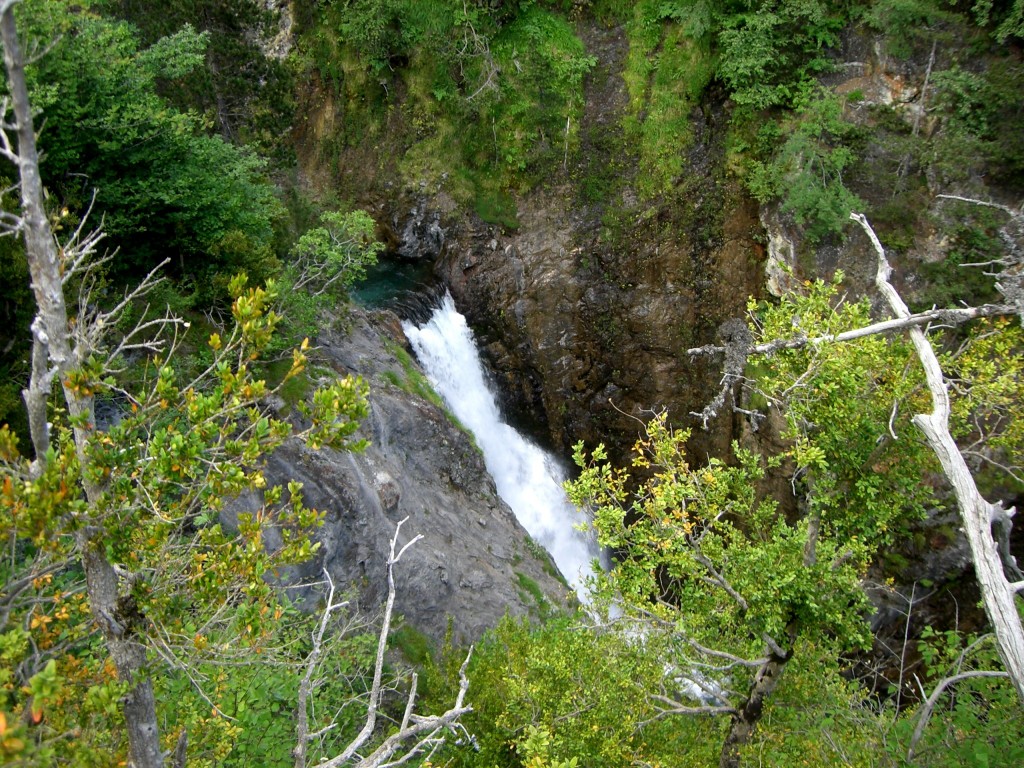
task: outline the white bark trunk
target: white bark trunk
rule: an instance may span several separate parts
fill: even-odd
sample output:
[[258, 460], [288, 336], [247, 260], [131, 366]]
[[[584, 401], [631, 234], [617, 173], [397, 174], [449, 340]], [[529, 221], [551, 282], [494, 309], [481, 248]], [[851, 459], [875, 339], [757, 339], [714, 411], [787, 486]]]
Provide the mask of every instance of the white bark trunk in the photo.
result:
[[[43, 206], [44, 199], [30, 102], [13, 10], [18, 0], [1, 0], [0, 5], [0, 30], [17, 137], [17, 153], [4, 141], [6, 153], [19, 167], [22, 210], [20, 220], [38, 313], [34, 326], [33, 377], [26, 398], [38, 471], [43, 465], [48, 437], [46, 427], [46, 398], [41, 395], [51, 372], [42, 370], [40, 358], [44, 345], [52, 372], [59, 377], [74, 431], [77, 452], [83, 467], [87, 464], [86, 445], [94, 424], [93, 399], [67, 386], [68, 373], [81, 364], [72, 345], [62, 281], [60, 256]], [[119, 677], [131, 686], [122, 701], [129, 741], [130, 765], [134, 768], [164, 768], [152, 685], [146, 672], [146, 652], [136, 638], [135, 625], [139, 619], [120, 598], [118, 576], [105, 555], [102, 528], [84, 525], [76, 535], [77, 552], [86, 575], [91, 614], [102, 632]], [[96, 502], [102, 491], [85, 481], [83, 491], [90, 504]]]
[[[933, 413], [914, 416], [914, 421], [925, 435], [955, 493], [965, 534], [970, 547], [984, 606], [994, 630], [998, 651], [1020, 699], [1024, 704], [1024, 630], [1015, 602], [1015, 592], [1005, 574], [991, 530], [993, 515], [1004, 512], [983, 498], [961, 453], [950, 433], [948, 423], [950, 411], [948, 392], [936, 354], [921, 328], [913, 326], [908, 332], [925, 371], [927, 384], [933, 400]], [[875, 248], [878, 258], [876, 285], [897, 317], [904, 318], [911, 316], [909, 310], [889, 280], [891, 269], [881, 244], [864, 215], [853, 213], [850, 217], [863, 228]]]

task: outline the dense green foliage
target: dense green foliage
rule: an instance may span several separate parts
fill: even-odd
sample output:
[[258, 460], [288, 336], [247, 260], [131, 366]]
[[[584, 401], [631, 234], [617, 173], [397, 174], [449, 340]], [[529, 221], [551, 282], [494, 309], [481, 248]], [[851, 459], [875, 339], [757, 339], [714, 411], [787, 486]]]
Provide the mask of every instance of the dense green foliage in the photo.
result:
[[282, 210], [263, 172], [264, 163], [254, 153], [207, 134], [205, 122], [197, 113], [179, 111], [158, 93], [158, 80], [176, 80], [202, 66], [207, 37], [187, 26], [143, 49], [130, 25], [95, 14], [90, 8], [47, 0], [34, 0], [19, 6], [21, 23], [28, 44], [53, 46], [29, 71], [32, 98], [46, 125], [39, 140], [46, 157], [42, 174], [51, 194], [73, 215], [83, 214], [95, 193], [95, 205], [112, 245], [121, 249], [113, 268], [124, 275], [147, 271], [168, 257], [172, 267], [209, 297], [226, 293], [227, 280], [236, 269], [246, 269], [262, 280], [271, 275], [273, 223]]
[[582, 101], [582, 78], [593, 64], [566, 18], [536, 2], [509, 3], [492, 10], [487, 3], [464, 3], [460, 0], [332, 0], [302, 37], [303, 52], [309, 64], [346, 103], [341, 141], [352, 146], [368, 139], [377, 141], [388, 111], [399, 107], [410, 130], [401, 138], [403, 155], [398, 167], [408, 185], [445, 180], [461, 201], [476, 204], [481, 215], [514, 227], [514, 208], [509, 212], [501, 191], [525, 178], [536, 178], [575, 147]]
[[[809, 240], [816, 242], [825, 236], [840, 231], [845, 225], [850, 211], [863, 209], [863, 203], [843, 184], [843, 172], [858, 162], [857, 139], [865, 133], [842, 119], [843, 104], [840, 99], [830, 93], [815, 91], [802, 98], [791, 119], [778, 130], [785, 137], [772, 157], [766, 162], [753, 160], [748, 172], [747, 184], [753, 196], [762, 203], [781, 198], [783, 211], [791, 214], [795, 223], [803, 228]], [[770, 131], [762, 128], [762, 137]]]
[[669, 743], [678, 751], [685, 743], [666, 728], [652, 728], [660, 744], [651, 750], [651, 736], [635, 732], [637, 723], [655, 714], [647, 694], [660, 678], [661, 668], [656, 657], [628, 644], [618, 634], [596, 632], [567, 618], [556, 618], [539, 628], [531, 628], [527, 622], [505, 619], [477, 649], [471, 669], [474, 713], [464, 722], [476, 736], [476, 749], [452, 750], [457, 766], [531, 766], [524, 752], [531, 727], [547, 735], [546, 757], [555, 762], [578, 758], [581, 765], [612, 766], [670, 759]]
[[[584, 471], [568, 488], [575, 502], [593, 507], [599, 541], [622, 557], [600, 586], [607, 599], [621, 599], [624, 612], [652, 613], [678, 638], [673, 663], [681, 669], [706, 668], [715, 661], [710, 648], [731, 658], [752, 659], [762, 656], [766, 636], [783, 665], [801, 646], [814, 645], [823, 659], [871, 642], [865, 622], [869, 609], [860, 581], [879, 547], [891, 540], [892, 531], [922, 508], [920, 478], [925, 469], [920, 451], [894, 457], [885, 435], [891, 401], [906, 399], [915, 386], [904, 374], [885, 382], [876, 373], [894, 367], [891, 356], [907, 353], [880, 338], [864, 344], [834, 345], [775, 356], [760, 381], [767, 401], [783, 404], [793, 448], [787, 458], [799, 509], [796, 516], [783, 515], [772, 500], [759, 498], [757, 489], [765, 471], [755, 456], [738, 450], [735, 467], [714, 459], [703, 467], [691, 467], [685, 457], [688, 434], [671, 429], [663, 414], [651, 421], [635, 447], [630, 470], [612, 469], [601, 447], [588, 458], [577, 445], [576, 459]], [[847, 304], [838, 312], [831, 310], [832, 290], [819, 284], [807, 294], [763, 310], [756, 329], [770, 339], [791, 328], [795, 318], [811, 335], [863, 325], [867, 307]], [[754, 693], [756, 664], [748, 668], [729, 668], [728, 682], [717, 680], [711, 672], [705, 683], [712, 692], [728, 686], [743, 698]], [[779, 467], [782, 457], [771, 457], [767, 467]], [[876, 412], [864, 405], [879, 402]]]
[[158, 79], [158, 91], [184, 112], [195, 108], [227, 140], [256, 147], [262, 153], [282, 162], [289, 157], [288, 138], [294, 111], [294, 82], [291, 70], [283, 59], [263, 54], [263, 47], [271, 44], [276, 31], [274, 15], [259, 0], [178, 0], [156, 3], [151, 0], [99, 0], [98, 6], [112, 15], [130, 22], [137, 30], [141, 45], [147, 47], [191, 25], [208, 37], [204, 65], [173, 79]]
[[[1013, 35], [1020, 8], [923, 0], [882, 0], [833, 4], [804, 0], [746, 0], [722, 3], [690, 0], [464, 3], [453, 0], [334, 0], [318, 13], [308, 9], [302, 39], [302, 65], [317, 73], [343, 103], [342, 126], [319, 139], [362, 151], [385, 144], [400, 148], [401, 158], [392, 166], [409, 188], [438, 185], [475, 210], [485, 221], [515, 228], [515, 193], [546, 179], [559, 168], [579, 181], [584, 201], [614, 207], [625, 156], [636, 166], [629, 183], [642, 200], [666, 202], [686, 193], [685, 170], [699, 123], [727, 98], [730, 139], [728, 166], [761, 202], [780, 200], [784, 212], [812, 243], [841, 235], [851, 205], [863, 208], [889, 232], [915, 216], [919, 187], [935, 176], [966, 178], [977, 170], [1019, 186], [1021, 69], [1003, 43]], [[927, 63], [929, 44], [963, 43], [951, 56], [939, 55], [924, 105], [943, 125], [926, 129], [899, 100], [878, 108], [872, 116], [857, 106], [859, 93], [840, 99], [820, 85], [823, 78], [840, 76], [840, 48], [858, 40], [850, 25], [862, 22], [883, 33], [887, 53]], [[629, 101], [621, 126], [581, 125], [584, 76], [596, 63], [582, 48], [571, 23], [592, 15], [599, 24], [621, 25], [629, 44], [623, 70], [594, 72], [592, 82], [622, 74]], [[880, 151], [871, 145], [872, 132], [891, 117], [907, 127], [906, 135]], [[861, 163], [866, 153], [874, 153], [873, 168], [893, 163], [881, 176]], [[582, 140], [602, 161], [579, 155]]]

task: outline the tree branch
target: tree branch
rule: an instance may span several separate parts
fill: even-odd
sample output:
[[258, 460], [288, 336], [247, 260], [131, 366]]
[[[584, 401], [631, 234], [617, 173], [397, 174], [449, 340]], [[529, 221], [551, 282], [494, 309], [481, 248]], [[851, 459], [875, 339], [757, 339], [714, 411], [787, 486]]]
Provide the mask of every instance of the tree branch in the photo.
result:
[[708, 572], [711, 576], [711, 582], [719, 586], [746, 612], [749, 608], [748, 603], [714, 567], [710, 560], [699, 550], [694, 550], [694, 557]]
[[[460, 669], [460, 687], [453, 707], [440, 715], [425, 717], [412, 716], [413, 724], [403, 728], [386, 739], [377, 750], [357, 764], [357, 768], [383, 768], [402, 764], [416, 756], [428, 745], [440, 746], [437, 742], [441, 731], [455, 724], [458, 719], [473, 709], [463, 703], [470, 684], [466, 673], [473, 651], [471, 647]], [[428, 734], [409, 749], [404, 755], [394, 762], [387, 762], [396, 753], [403, 743], [416, 736], [424, 733]], [[328, 768], [325, 764], [319, 768]]]
[[[750, 346], [747, 355], [770, 355], [776, 352], [830, 343], [851, 341], [873, 335], [898, 332], [934, 323], [952, 326], [960, 325], [979, 318], [1015, 314], [1015, 308], [1007, 304], [988, 304], [975, 307], [944, 309], [935, 308], [921, 312], [879, 322], [836, 334], [828, 334], [814, 337], [798, 336]], [[685, 350], [691, 356], [721, 354], [731, 349], [730, 345], [716, 345], [712, 344]]]
[[[454, 725], [460, 717], [473, 709], [464, 702], [469, 683], [466, 673], [472, 653], [471, 648], [460, 670], [460, 687], [453, 707], [440, 715], [423, 717], [413, 713], [416, 690], [414, 681], [399, 731], [386, 738], [378, 748], [357, 763], [358, 768], [379, 768], [403, 764], [429, 747], [435, 751], [442, 740], [441, 731]], [[366, 720], [360, 732], [340, 754], [318, 764], [316, 768], [336, 768], [354, 759], [373, 734], [382, 693], [381, 679], [385, 652], [391, 624], [396, 593], [394, 566], [411, 546], [424, 537], [418, 534], [396, 551], [401, 527], [407, 521], [407, 517], [398, 523], [390, 545], [387, 564], [388, 582], [388, 596], [378, 640], [377, 653]], [[396, 761], [388, 762], [405, 742], [418, 737], [417, 741]], [[297, 762], [295, 768], [305, 768]]]
[[922, 737], [927, 724], [938, 700], [947, 687], [956, 683], [967, 679], [982, 678], [994, 678], [1009, 677], [1008, 672], [998, 671], [982, 671], [978, 670], [959, 673], [944, 679], [938, 684], [921, 708], [918, 721], [913, 733], [907, 753], [907, 761], [909, 762], [913, 760], [917, 745]]
[[652, 699], [668, 705], [664, 708], [658, 708], [658, 712], [652, 717], [637, 724], [639, 728], [669, 716], [678, 714], [689, 715], [734, 715], [738, 712], [734, 707], [709, 705], [693, 706], [685, 705], [668, 697], [660, 695], [652, 695]]
[[316, 734], [310, 735], [308, 729], [308, 702], [314, 686], [313, 677], [323, 649], [323, 638], [331, 615], [335, 610], [348, 606], [348, 601], [334, 604], [335, 585], [328, 571], [324, 567], [323, 571], [328, 587], [327, 601], [320, 622], [312, 636], [313, 646], [307, 658], [305, 674], [299, 686], [297, 701], [297, 737], [293, 755], [295, 759], [295, 768], [305, 768], [308, 743]]
[[[917, 355], [924, 369], [928, 388], [932, 398], [933, 410], [931, 414], [921, 414], [914, 417], [914, 422], [924, 433], [954, 491], [986, 611], [994, 629], [998, 651], [1020, 699], [1024, 703], [1024, 628], [1015, 604], [1014, 591], [1007, 580], [991, 530], [994, 506], [981, 495], [966, 463], [949, 430], [950, 400], [937, 355], [920, 327], [914, 326], [908, 330]], [[863, 214], [851, 213], [850, 218], [861, 226], [876, 251], [878, 262], [875, 284], [896, 316], [905, 319], [911, 316], [908, 308], [889, 280], [891, 269], [880, 241]]]

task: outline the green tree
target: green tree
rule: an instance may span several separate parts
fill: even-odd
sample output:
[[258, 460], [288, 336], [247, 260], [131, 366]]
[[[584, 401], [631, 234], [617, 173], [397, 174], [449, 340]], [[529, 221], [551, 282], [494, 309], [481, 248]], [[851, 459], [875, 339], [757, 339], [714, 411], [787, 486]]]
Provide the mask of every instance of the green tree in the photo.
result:
[[[757, 383], [767, 401], [783, 408], [791, 450], [765, 462], [737, 448], [735, 465], [716, 460], [694, 468], [685, 457], [688, 433], [671, 428], [664, 413], [650, 422], [636, 447], [630, 470], [611, 468], [601, 447], [588, 457], [578, 445], [575, 458], [584, 471], [568, 488], [573, 500], [593, 508], [600, 542], [621, 556], [600, 587], [605, 597], [621, 599], [625, 610], [656, 617], [653, 625], [673, 637], [675, 667], [691, 677], [691, 702], [676, 695], [674, 711], [726, 715], [731, 724], [722, 746], [721, 765], [735, 765], [798, 648], [815, 648], [815, 659], [834, 675], [842, 653], [871, 644], [866, 621], [870, 609], [860, 582], [878, 550], [896, 540], [908, 522], [922, 515], [933, 494], [919, 481], [934, 465], [932, 456], [918, 444], [891, 438], [910, 429], [908, 412], [921, 397], [919, 377], [905, 367], [909, 348], [899, 341], [875, 337], [845, 344], [818, 344], [774, 351]], [[755, 344], [803, 328], [809, 334], [835, 334], [864, 325], [868, 316], [868, 303], [845, 303], [835, 310], [835, 286], [816, 282], [804, 293], [768, 307], [751, 306]], [[794, 509], [786, 513], [757, 490], [767, 468], [784, 466], [796, 494]]]
[[[1014, 254], [1004, 259], [999, 285], [1006, 303], [911, 314], [888, 281], [890, 269], [881, 246], [863, 215], [850, 216], [864, 228], [878, 256], [877, 287], [897, 317], [871, 323], [868, 302], [839, 301], [835, 284], [814, 283], [770, 306], [751, 305], [751, 334], [734, 334], [727, 356], [727, 379], [741, 375], [749, 354], [765, 355], [755, 383], [768, 407], [781, 409], [791, 449], [767, 463], [786, 467], [797, 505], [785, 515], [757, 490], [765, 466], [755, 456], [735, 448], [736, 464], [717, 461], [692, 469], [685, 456], [687, 434], [673, 429], [663, 414], [648, 424], [628, 470], [611, 468], [601, 446], [588, 458], [577, 445], [576, 460], [584, 471], [568, 488], [575, 502], [592, 507], [600, 541], [620, 554], [614, 569], [599, 583], [602, 594], [672, 637], [680, 651], [676, 664], [694, 683], [689, 702], [677, 697], [668, 713], [729, 715], [731, 725], [722, 749], [721, 766], [736, 765], [798, 649], [813, 649], [825, 675], [837, 674], [842, 653], [867, 643], [867, 602], [860, 585], [867, 567], [884, 547], [895, 545], [927, 505], [957, 504], [1004, 671], [982, 671], [967, 677], [1008, 677], [1020, 698], [1024, 649], [1019, 613], [1020, 571], [994, 532], [1009, 530], [1006, 511], [982, 497], [953, 435], [957, 434], [990, 461], [1015, 475], [1018, 426], [1020, 335], [1000, 322], [945, 358], [953, 379], [944, 379], [936, 351], [942, 339], [926, 337], [921, 325], [936, 320], [957, 324], [988, 315], [1020, 314], [1020, 283]], [[921, 484], [921, 478], [945, 476], [953, 493], [938, 495], [939, 484]], [[891, 333], [908, 330], [911, 343]], [[928, 442], [912, 439], [919, 427]], [[1015, 227], [1020, 215], [1006, 208]], [[977, 380], [978, 396], [967, 394]]]
[[1021, 38], [1024, 34], [1024, 3], [1020, 0], [1015, 0], [1011, 3], [1003, 3], [997, 12], [993, 0], [975, 0], [973, 10], [980, 24], [985, 25], [992, 23], [996, 25], [995, 37], [1001, 43], [1011, 36]]
[[[556, 616], [537, 627], [524, 620], [506, 618], [476, 646], [469, 674], [473, 683], [473, 710], [462, 722], [474, 736], [474, 743], [448, 747], [446, 753], [460, 766], [556, 766], [578, 760], [579, 765], [609, 767], [636, 764], [663, 765], [678, 764], [678, 756], [688, 752], [695, 757], [690, 764], [706, 763], [715, 726], [693, 721], [684, 726], [658, 719], [656, 705], [649, 695], [663, 677], [664, 667], [654, 648], [634, 641], [627, 634], [591, 626], [583, 617]], [[451, 653], [453, 679], [458, 657]]]
[[[190, 654], [256, 647], [268, 632], [267, 616], [277, 597], [264, 576], [274, 566], [308, 557], [313, 549], [307, 534], [319, 515], [303, 506], [299, 484], [268, 489], [260, 469], [260, 457], [294, 433], [290, 423], [274, 418], [260, 406], [269, 388], [252, 375], [252, 363], [270, 340], [279, 318], [270, 308], [275, 289], [248, 289], [242, 276], [232, 281], [234, 327], [229, 332], [210, 335], [211, 364], [195, 378], [179, 382], [171, 365], [174, 350], [155, 331], [188, 325], [172, 317], [142, 323], [120, 338], [107, 337], [125, 307], [153, 288], [153, 273], [113, 308], [100, 309], [88, 288], [95, 283], [95, 250], [103, 235], [77, 227], [59, 248], [46, 213], [25, 70], [11, 1], [0, 4], [0, 22], [14, 121], [4, 125], [3, 155], [19, 169], [21, 208], [5, 221], [23, 234], [37, 312], [33, 325], [32, 373], [25, 397], [34, 458], [22, 458], [7, 426], [0, 428], [2, 520], [12, 545], [4, 565], [6, 578], [1, 629], [7, 655], [23, 678], [8, 680], [6, 706], [26, 711], [28, 722], [40, 722], [47, 707], [76, 702], [87, 692], [64, 688], [67, 670], [99, 650], [117, 677], [93, 690], [95, 708], [83, 707], [82, 716], [120, 710], [131, 763], [138, 768], [163, 766], [169, 745], [163, 738], [152, 686], [157, 657], [173, 662]], [[312, 447], [359, 448], [350, 438], [368, 409], [365, 384], [349, 376], [313, 395], [302, 435]], [[102, 744], [81, 744], [57, 734], [21, 746], [39, 749], [41, 760], [63, 757], [83, 765], [122, 743], [119, 732], [103, 738]], [[74, 631], [39, 643], [22, 630], [46, 632], [55, 618], [37, 608], [53, 606], [65, 622], [71, 610], [62, 604], [67, 594], [84, 594]], [[236, 529], [227, 528], [217, 518], [227, 499], [249, 488], [263, 492], [264, 505], [256, 514], [240, 515]], [[114, 373], [144, 351], [153, 352], [139, 385], [120, 387]], [[117, 421], [100, 430], [95, 410], [98, 396], [121, 403]], [[70, 280], [83, 285], [70, 313], [63, 291]], [[265, 536], [271, 526], [280, 533], [280, 547], [268, 552]], [[307, 362], [303, 350], [295, 350], [290, 375], [297, 375]], [[184, 765], [185, 737], [175, 746], [175, 765]], [[58, 589], [36, 594], [59, 577]], [[88, 643], [95, 630], [103, 646]], [[55, 383], [61, 395], [50, 402]]]
[[278, 30], [277, 13], [257, 0], [174, 0], [168, 3], [149, 0], [95, 0], [102, 13], [127, 20], [137, 29], [141, 47], [150, 46], [186, 27], [194, 27], [208, 37], [204, 64], [176, 78], [160, 77], [157, 83], [158, 91], [182, 111], [199, 110], [227, 142], [256, 146], [262, 154], [279, 159], [286, 157], [285, 147], [294, 114], [294, 81], [285, 59], [263, 53], [265, 48], [271, 48]]
[[310, 229], [301, 236], [291, 251], [292, 261], [286, 274], [292, 290], [305, 290], [314, 296], [321, 296], [335, 286], [346, 289], [365, 278], [367, 268], [377, 263], [377, 257], [384, 245], [375, 239], [375, 222], [366, 211], [357, 210], [347, 213], [329, 211], [322, 214], [318, 226]]
[[657, 4], [658, 16], [680, 23], [694, 40], [710, 45], [717, 55], [716, 74], [727, 86], [734, 101], [741, 106], [758, 110], [779, 106], [787, 107], [810, 85], [818, 74], [831, 68], [826, 51], [838, 43], [838, 35], [846, 18], [847, 8], [811, 0], [742, 0], [715, 4], [706, 0], [676, 0]]
[[747, 173], [746, 183], [755, 198], [763, 204], [778, 197], [783, 211], [790, 214], [813, 244], [830, 234], [837, 234], [847, 225], [850, 211], [861, 207], [860, 200], [845, 186], [844, 177], [858, 162], [858, 141], [863, 133], [842, 118], [844, 104], [837, 96], [822, 90], [815, 90], [800, 97], [791, 119], [783, 123], [781, 133], [785, 138], [766, 161], [753, 160]]
[[264, 162], [253, 153], [207, 134], [205, 121], [195, 112], [181, 112], [158, 94], [157, 81], [174, 81], [202, 67], [208, 37], [187, 26], [143, 49], [130, 25], [100, 16], [90, 2], [72, 5], [54, 0], [30, 0], [18, 6], [19, 23], [30, 45], [51, 49], [26, 68], [32, 100], [46, 124], [39, 141], [48, 158], [42, 176], [50, 194], [73, 212], [84, 213], [95, 195], [95, 208], [104, 218], [104, 231], [121, 252], [110, 267], [136, 279], [164, 258], [172, 258], [172, 267], [212, 296], [211, 286], [225, 292], [232, 273], [245, 268], [257, 280], [271, 276], [273, 222], [282, 209], [263, 173]]

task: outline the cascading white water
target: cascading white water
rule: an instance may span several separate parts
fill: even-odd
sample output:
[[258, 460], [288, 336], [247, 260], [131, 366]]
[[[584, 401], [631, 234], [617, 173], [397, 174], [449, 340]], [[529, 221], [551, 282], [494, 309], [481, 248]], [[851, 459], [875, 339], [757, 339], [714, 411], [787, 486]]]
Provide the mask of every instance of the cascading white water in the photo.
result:
[[494, 479], [498, 493], [513, 511], [530, 536], [550, 553], [556, 564], [583, 602], [587, 602], [583, 581], [592, 574], [592, 563], [599, 555], [599, 548], [591, 536], [576, 529], [576, 525], [586, 522], [585, 516], [570, 503], [562, 487], [565, 474], [555, 459], [503, 421], [494, 395], [487, 387], [482, 366], [472, 333], [464, 317], [456, 310], [451, 296], [446, 294], [441, 305], [422, 327], [403, 322], [403, 328], [428, 378], [454, 414], [474, 435], [483, 453], [487, 468]]

